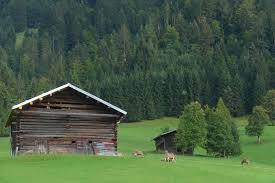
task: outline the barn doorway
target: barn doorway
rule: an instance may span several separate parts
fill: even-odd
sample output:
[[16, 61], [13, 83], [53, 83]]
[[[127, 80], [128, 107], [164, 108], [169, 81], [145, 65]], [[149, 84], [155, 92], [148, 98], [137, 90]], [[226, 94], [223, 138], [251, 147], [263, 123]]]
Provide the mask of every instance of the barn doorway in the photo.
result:
[[77, 141], [76, 142], [76, 149], [77, 153], [81, 154], [85, 154], [89, 155], [89, 154], [93, 155], [95, 154], [94, 145], [93, 141], [85, 140], [79, 140]]
[[35, 140], [35, 149], [37, 154], [48, 154], [48, 153], [49, 147], [48, 149], [48, 144], [47, 140]]
[[94, 155], [95, 153], [93, 143], [92, 141], [88, 141], [86, 145], [86, 154], [90, 154]]

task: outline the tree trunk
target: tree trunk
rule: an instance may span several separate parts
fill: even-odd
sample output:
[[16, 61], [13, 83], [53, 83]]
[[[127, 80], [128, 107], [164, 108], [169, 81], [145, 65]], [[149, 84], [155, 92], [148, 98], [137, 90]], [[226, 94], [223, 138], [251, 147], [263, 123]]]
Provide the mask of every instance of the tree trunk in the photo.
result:
[[194, 151], [195, 147], [192, 147], [191, 152], [192, 157], [194, 155]]
[[261, 143], [261, 139], [260, 136], [257, 136], [257, 141], [259, 145]]

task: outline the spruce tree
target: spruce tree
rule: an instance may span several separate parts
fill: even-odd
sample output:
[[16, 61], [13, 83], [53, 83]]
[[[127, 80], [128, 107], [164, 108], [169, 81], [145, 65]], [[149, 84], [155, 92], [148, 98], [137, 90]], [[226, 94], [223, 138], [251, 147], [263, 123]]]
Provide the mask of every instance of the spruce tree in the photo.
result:
[[263, 102], [263, 106], [266, 110], [273, 125], [275, 125], [275, 89], [272, 89], [271, 91], [270, 89], [264, 97]]
[[208, 126], [208, 130], [206, 148], [208, 154], [213, 154], [213, 155], [225, 157], [229, 155], [237, 155], [241, 153], [239, 139], [239, 135], [236, 127], [233, 121], [232, 120], [230, 113], [228, 109], [224, 104], [223, 100], [220, 98], [218, 102], [217, 107], [216, 109], [212, 109], [208, 108], [206, 110], [206, 118]]
[[16, 33], [17, 32], [21, 32], [25, 30], [27, 22], [26, 10], [27, 6], [26, 7], [27, 1], [23, 0], [17, 1], [19, 0], [14, 0], [12, 1], [11, 1], [8, 8], [11, 16], [12, 17]]
[[227, 156], [229, 153], [228, 148], [231, 144], [232, 140], [232, 136], [230, 134], [230, 127], [224, 120], [224, 116], [220, 113], [217, 112], [213, 109], [208, 109], [206, 112], [206, 118], [208, 126], [207, 140], [206, 147], [207, 153], [210, 154], [217, 156]]
[[[174, 1], [162, 0], [150, 1], [146, 0], [132, 1], [99, 1], [91, 0], [87, 1], [13, 0], [0, 0], [0, 81], [4, 83], [8, 90], [13, 89], [12, 98], [18, 98], [22, 101], [28, 97], [33, 97], [33, 89], [41, 78], [46, 78], [53, 88], [67, 82], [71, 82], [86, 90], [117, 104], [128, 112], [127, 120], [141, 120], [147, 118], [158, 118], [164, 116], [179, 116], [183, 105], [196, 100], [211, 106], [216, 104], [219, 97], [223, 98], [232, 115], [237, 116], [251, 112], [254, 105], [262, 104], [263, 96], [267, 90], [275, 87], [275, 46], [274, 42], [275, 32], [275, 19], [274, 6], [271, 2], [246, 0], [242, 1], [214, 0], [205, 1], [199, 0], [188, 0]], [[4, 118], [5, 112], [1, 112], [0, 118]]]
[[238, 74], [235, 74], [232, 78], [231, 85], [231, 87], [233, 94], [231, 101], [232, 100], [234, 104], [231, 108], [229, 108], [233, 116], [239, 116], [244, 114], [244, 102], [242, 98], [243, 96], [243, 87], [241, 81], [241, 80]]
[[266, 93], [266, 89], [264, 76], [262, 74], [258, 74], [257, 73], [256, 78], [254, 82], [253, 97], [254, 101], [254, 105], [258, 105], [262, 103], [263, 101], [263, 94]]
[[217, 112], [224, 116], [225, 123], [229, 125], [232, 138], [232, 142], [228, 143], [232, 146], [229, 147], [229, 153], [232, 155], [237, 155], [241, 153], [241, 151], [239, 139], [239, 135], [237, 127], [233, 120], [229, 110], [225, 104], [224, 103], [222, 98], [220, 98], [217, 105], [216, 112]]

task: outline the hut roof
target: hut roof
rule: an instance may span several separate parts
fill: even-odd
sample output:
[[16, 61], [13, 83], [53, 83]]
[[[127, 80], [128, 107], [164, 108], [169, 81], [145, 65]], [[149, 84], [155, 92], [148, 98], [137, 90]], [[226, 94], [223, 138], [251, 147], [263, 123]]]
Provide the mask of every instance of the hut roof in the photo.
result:
[[[76, 91], [85, 95], [89, 98], [91, 98], [115, 110], [124, 115], [128, 114], [127, 113], [127, 112], [99, 98], [98, 97], [87, 92], [69, 83], [66, 84], [61, 86], [44, 93], [33, 98], [27, 100], [12, 107], [12, 111], [19, 108], [31, 103], [40, 99], [41, 98], [48, 96], [56, 92], [62, 91], [63, 90], [67, 88], [70, 88]], [[9, 121], [8, 119], [6, 126], [8, 126]]]
[[167, 135], [172, 133], [176, 133], [178, 131], [176, 130], [170, 130], [170, 131], [162, 133], [153, 139], [153, 140], [157, 140], [159, 138]]

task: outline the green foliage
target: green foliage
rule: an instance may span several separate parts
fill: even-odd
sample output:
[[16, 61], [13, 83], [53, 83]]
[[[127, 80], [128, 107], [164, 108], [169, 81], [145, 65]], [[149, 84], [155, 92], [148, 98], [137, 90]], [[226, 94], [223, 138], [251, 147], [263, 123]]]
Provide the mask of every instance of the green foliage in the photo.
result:
[[256, 77], [254, 85], [255, 85], [254, 92], [254, 104], [261, 104], [263, 100], [263, 93], [266, 93], [265, 82], [264, 77], [258, 74], [257, 73]]
[[163, 127], [159, 130], [161, 130], [161, 134], [164, 133], [171, 131], [170, 130], [170, 126], [166, 126], [164, 127]]
[[225, 104], [224, 103], [222, 98], [220, 98], [217, 104], [216, 111], [217, 113], [221, 115], [221, 118], [223, 115], [223, 119], [221, 119], [225, 122], [225, 126], [227, 126], [228, 124], [230, 131], [229, 129], [230, 135], [231, 137], [228, 139], [232, 140], [228, 142], [228, 146], [227, 148], [228, 154], [233, 155], [237, 155], [241, 154], [241, 149], [239, 139], [239, 133], [237, 127], [232, 118], [229, 110]]
[[208, 154], [212, 154], [220, 156], [225, 156], [229, 154], [228, 149], [232, 140], [232, 138], [230, 134], [230, 128], [228, 124], [224, 121], [222, 114], [218, 113], [211, 109], [210, 109], [206, 112], [208, 127], [207, 142], [206, 147]]
[[[242, 156], [226, 159], [218, 159], [205, 156], [177, 156], [177, 162], [172, 164], [165, 164], [159, 160], [163, 158], [163, 154], [154, 153], [155, 146], [151, 139], [158, 135], [160, 127], [170, 124], [174, 129], [178, 123], [178, 118], [164, 118], [156, 120], [148, 120], [137, 123], [121, 123], [119, 126], [118, 136], [119, 140], [118, 147], [124, 157], [109, 157], [73, 155], [47, 155], [10, 157], [9, 146], [9, 138], [0, 138], [1, 167], [0, 176], [1, 183], [35, 183], [39, 179], [39, 183], [73, 183], [77, 182], [86, 183], [95, 182], [118, 183], [127, 183], [131, 179], [131, 183], [150, 182], [166, 183], [173, 181], [173, 183], [182, 183], [184, 180], [177, 177], [188, 177], [188, 182], [193, 183], [201, 182], [202, 179], [204, 183], [217, 183], [221, 182], [226, 183], [238, 182], [245, 183], [257, 183], [262, 182], [267, 183], [271, 183], [275, 181], [274, 172], [274, 165], [275, 161], [274, 157], [275, 149], [275, 128], [271, 127], [267, 127], [263, 137], [267, 141], [260, 146], [254, 143], [255, 139], [244, 134], [244, 128], [240, 128], [242, 145], [244, 154]], [[146, 153], [146, 157], [138, 159], [132, 156], [133, 149], [143, 149]], [[253, 162], [247, 167], [242, 167], [239, 162], [245, 157], [249, 158]], [[106, 176], [106, 174], [116, 176]]]
[[19, 32], [21, 33], [17, 33], [16, 36], [16, 41], [15, 45], [16, 49], [18, 49], [22, 48], [23, 40], [24, 42], [24, 36], [25, 32]]
[[198, 102], [192, 102], [185, 107], [183, 113], [180, 117], [180, 123], [177, 131], [176, 138], [176, 146], [179, 148], [183, 149], [188, 148], [192, 148], [193, 150], [197, 147], [202, 146], [204, 146], [206, 140], [207, 130], [206, 126], [207, 126], [205, 119], [205, 115], [203, 110]]
[[173, 50], [176, 51], [180, 51], [180, 45], [179, 38], [180, 40], [179, 34], [176, 29], [175, 27], [169, 26], [168, 26], [160, 41], [160, 48], [166, 50], [164, 51], [169, 51]]
[[4, 107], [6, 106], [9, 99], [9, 94], [7, 89], [5, 85], [3, 84], [5, 83], [0, 82], [0, 113], [2, 117], [0, 119], [0, 136], [8, 135], [7, 134], [7, 132], [4, 128], [6, 118], [4, 117], [3, 113], [7, 112]]
[[248, 120], [248, 124], [246, 127], [246, 134], [249, 136], [256, 136], [258, 139], [258, 143], [261, 143], [260, 137], [261, 137], [264, 131], [264, 127], [268, 122], [269, 118], [267, 114], [266, 115], [266, 110], [261, 106], [255, 106], [251, 115]]
[[[183, 106], [193, 101], [199, 101], [212, 107], [216, 104], [219, 97], [223, 98], [225, 104], [233, 116], [238, 116], [250, 113], [253, 106], [260, 104], [266, 91], [274, 88], [275, 54], [274, 38], [275, 32], [275, 24], [274, 3], [267, 1], [241, 0], [241, 1], [218, 0], [153, 1], [143, 0], [93, 1], [83, 0], [79, 1], [71, 0], [52, 1], [48, 0], [0, 0], [0, 80], [7, 88], [14, 103], [33, 96], [50, 87], [55, 87], [68, 82], [75, 84], [90, 92], [95, 94], [128, 111], [127, 121], [133, 121], [157, 118], [165, 116], [180, 116]], [[5, 111], [9, 110], [10, 104], [0, 107]], [[0, 119], [6, 118], [6, 112], [1, 112]]]
[[275, 121], [275, 90], [273, 89], [274, 90], [269, 90], [265, 96], [264, 97], [263, 102], [263, 106], [266, 110], [267, 114], [268, 112], [269, 117], [274, 125]]
[[206, 111], [206, 119], [208, 126], [206, 149], [209, 154], [213, 154], [217, 156], [222, 156], [224, 157], [230, 155], [239, 155], [241, 152], [239, 138], [239, 136], [237, 128], [230, 114], [229, 110], [225, 105], [222, 99], [220, 98], [217, 104], [217, 105], [216, 109], [212, 109], [208, 108], [204, 111]]

